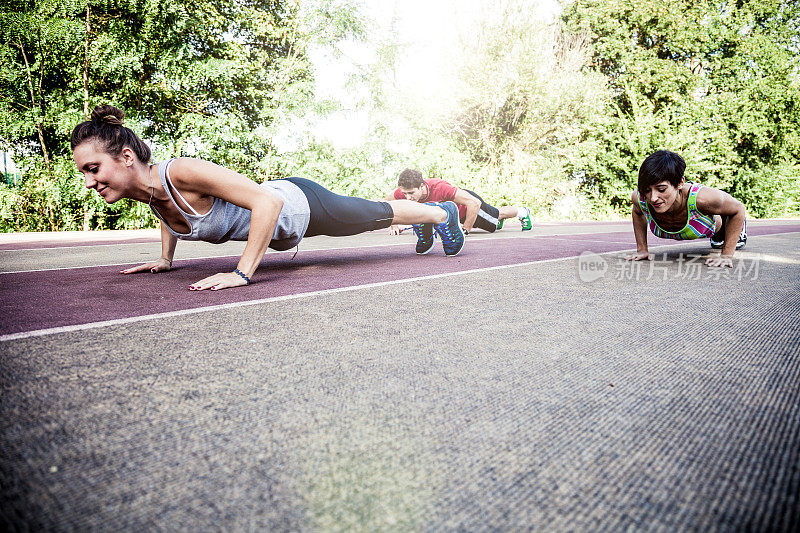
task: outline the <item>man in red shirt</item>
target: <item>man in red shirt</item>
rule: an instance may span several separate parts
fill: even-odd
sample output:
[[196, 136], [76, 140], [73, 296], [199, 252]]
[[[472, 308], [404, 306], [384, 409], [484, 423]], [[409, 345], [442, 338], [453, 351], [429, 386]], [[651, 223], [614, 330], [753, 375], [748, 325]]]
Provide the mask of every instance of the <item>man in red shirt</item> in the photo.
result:
[[[532, 226], [530, 211], [524, 207], [502, 206], [498, 208], [487, 203], [475, 193], [466, 189], [460, 189], [443, 180], [434, 178], [424, 180], [420, 171], [412, 169], [407, 169], [400, 173], [398, 180], [398, 188], [391, 194], [387, 195], [387, 200], [396, 199], [406, 199], [419, 202], [437, 202], [452, 201], [456, 203], [458, 207], [460, 220], [463, 226], [464, 232], [468, 234], [475, 226], [491, 233], [502, 227], [504, 219], [516, 217], [520, 219], [523, 231], [530, 230]], [[432, 245], [432, 231], [421, 231], [425, 235], [420, 236], [420, 230], [428, 230], [424, 226], [418, 229], [415, 225], [414, 229], [419, 239], [425, 243], [418, 242], [418, 253], [427, 253]], [[389, 231], [394, 234], [400, 233], [400, 227], [392, 226]], [[425, 238], [431, 233], [430, 246]]]

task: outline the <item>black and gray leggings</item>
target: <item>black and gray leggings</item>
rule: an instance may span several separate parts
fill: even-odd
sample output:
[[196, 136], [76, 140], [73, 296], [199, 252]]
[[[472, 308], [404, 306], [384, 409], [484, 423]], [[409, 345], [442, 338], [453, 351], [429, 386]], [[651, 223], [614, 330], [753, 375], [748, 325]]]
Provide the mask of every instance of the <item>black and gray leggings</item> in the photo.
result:
[[292, 177], [287, 179], [300, 188], [307, 198], [310, 208], [310, 222], [304, 237], [309, 237], [317, 235], [336, 236], [346, 236], [389, 227], [394, 217], [394, 212], [389, 203], [381, 201], [375, 201], [354, 197], [345, 196], [334, 193], [316, 182], [305, 178]]

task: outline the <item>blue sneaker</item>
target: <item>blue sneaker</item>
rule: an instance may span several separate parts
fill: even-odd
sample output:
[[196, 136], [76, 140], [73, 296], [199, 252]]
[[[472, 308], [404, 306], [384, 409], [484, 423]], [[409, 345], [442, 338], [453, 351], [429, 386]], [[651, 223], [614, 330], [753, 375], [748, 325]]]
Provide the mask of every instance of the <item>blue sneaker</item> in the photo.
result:
[[434, 228], [432, 223], [424, 223], [422, 224], [414, 224], [413, 229], [418, 239], [416, 246], [416, 253], [422, 255], [426, 254], [434, 247]]
[[439, 224], [435, 224], [434, 228], [441, 238], [445, 254], [448, 256], [455, 256], [460, 252], [464, 245], [465, 240], [464, 235], [459, 219], [459, 214], [457, 205], [452, 200], [438, 204], [434, 204], [443, 208], [447, 213], [447, 220]]

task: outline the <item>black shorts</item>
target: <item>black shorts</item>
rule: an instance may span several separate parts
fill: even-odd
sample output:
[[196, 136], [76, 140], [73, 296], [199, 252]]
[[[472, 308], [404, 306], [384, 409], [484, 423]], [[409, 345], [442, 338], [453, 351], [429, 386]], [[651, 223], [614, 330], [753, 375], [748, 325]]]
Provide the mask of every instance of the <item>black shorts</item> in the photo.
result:
[[[499, 209], [487, 203], [477, 194], [470, 190], [462, 189], [476, 198], [481, 201], [481, 206], [475, 222], [474, 227], [490, 232], [495, 232], [499, 223]], [[464, 222], [463, 217], [460, 222]]]
[[311, 180], [303, 178], [292, 177], [287, 180], [299, 187], [307, 198], [310, 208], [310, 222], [304, 237], [309, 237], [317, 235], [336, 236], [346, 236], [389, 227], [394, 217], [393, 209], [387, 202], [375, 201], [354, 197], [339, 195]]

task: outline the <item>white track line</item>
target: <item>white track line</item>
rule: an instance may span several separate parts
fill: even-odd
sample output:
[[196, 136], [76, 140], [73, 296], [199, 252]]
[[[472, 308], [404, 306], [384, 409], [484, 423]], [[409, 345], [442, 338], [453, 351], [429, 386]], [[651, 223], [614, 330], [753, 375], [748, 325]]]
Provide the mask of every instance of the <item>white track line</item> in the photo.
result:
[[75, 248], [90, 247], [119, 246], [123, 246], [155, 244], [159, 244], [161, 241], [159, 240], [151, 241], [135, 242], [104, 243], [88, 244], [80, 244], [84, 241], [70, 245], [54, 246], [49, 246], [33, 248], [23, 248], [19, 249], [7, 248], [0, 248], [0, 253], [7, 253], [26, 251], [32, 251]]
[[[9, 271], [0, 271], [0, 275], [7, 274], [11, 274], [65, 270], [72, 270], [92, 268], [119, 266], [128, 266], [137, 263], [129, 261], [121, 263], [102, 264], [36, 269]], [[376, 244], [370, 245], [351, 246], [332, 248], [313, 248], [301, 250], [297, 254], [319, 251], [334, 251], [366, 248], [411, 245], [409, 241], [404, 242]], [[242, 254], [235, 254], [231, 255], [218, 255], [180, 258], [174, 261], [184, 261], [212, 259], [239, 258]], [[477, 241], [509, 239], [518, 238], [520, 237], [493, 237], [486, 235], [472, 240]], [[295, 254], [294, 250], [281, 251], [269, 250], [268, 255], [281, 254]], [[138, 243], [141, 244], [149, 244], [147, 243]]]
[[[0, 253], [10, 253], [26, 251], [34, 251], [59, 249], [88, 248], [114, 246], [122, 246], [143, 245], [160, 244], [161, 240], [148, 240], [150, 241], [136, 242], [102, 243], [90, 244], [82, 244], [88, 241], [79, 241], [73, 244], [58, 246], [48, 246], [32, 248], [22, 248], [18, 249], [10, 248], [3, 248], [0, 245]], [[486, 235], [481, 235], [478, 240], [491, 236], [488, 234]], [[509, 236], [507, 237], [498, 237], [501, 238], [513, 238]], [[388, 245], [396, 245], [395, 243], [387, 244]], [[241, 241], [244, 245], [245, 241]]]
[[[241, 307], [288, 300], [333, 294], [425, 280], [482, 272], [539, 264], [577, 259], [581, 255], [575, 255], [568, 257], [540, 260], [514, 264], [480, 268], [462, 271], [436, 274], [411, 278], [329, 289], [233, 303], [201, 307], [190, 309], [133, 317], [36, 330], [0, 336], [0, 342], [77, 331], [127, 324], [149, 320], [166, 318]], [[597, 255], [617, 254], [623, 252], [636, 250], [631, 249], [606, 252]], [[658, 246], [653, 248], [661, 248], [679, 245], [683, 243]]]
[[[129, 261], [120, 263], [100, 264], [64, 267], [58, 267], [38, 269], [32, 269], [9, 271], [0, 271], [0, 275], [52, 271], [110, 267], [116, 266], [122, 267], [138, 263]], [[496, 236], [489, 234], [477, 236], [473, 241], [494, 240], [503, 240], [519, 238], [529, 239], [539, 237], [549, 237], [555, 240], [570, 240], [573, 235], [588, 235], [614, 233], [618, 232], [588, 232], [584, 233], [558, 234], [554, 235], [533, 235], [529, 237]], [[333, 251], [388, 246], [396, 246], [409, 245], [409, 242], [399, 242], [357, 246], [352, 246], [332, 248], [312, 248], [299, 251], [298, 253], [304, 253], [318, 251]], [[174, 260], [179, 262], [196, 260], [238, 258], [240, 254], [232, 255], [218, 255], [180, 258]], [[279, 251], [270, 250], [268, 254], [294, 254], [295, 250]], [[608, 244], [633, 244], [628, 241], [601, 241]], [[784, 232], [786, 233], [767, 234], [762, 236], [790, 234], [799, 232]], [[579, 242], [594, 242], [589, 240], [579, 240]], [[129, 243], [133, 244], [154, 244], [152, 243]]]
[[[117, 266], [122, 267], [138, 263], [129, 261], [121, 263], [102, 264], [62, 267], [8, 271], [0, 271], [0, 275], [51, 271], [96, 268]], [[550, 237], [560, 240], [568, 240], [574, 235], [592, 235], [599, 232], [580, 233], [549, 235], [539, 235], [528, 237], [522, 237], [482, 235], [474, 241], [493, 240], [503, 240], [519, 238]], [[388, 243], [358, 246], [352, 246], [332, 248], [313, 248], [300, 251], [297, 253], [304, 253], [318, 251], [333, 251], [376, 247], [409, 245], [407, 241], [397, 243]], [[179, 262], [210, 259], [223, 259], [240, 257], [239, 253], [234, 255], [187, 257], [174, 260]], [[779, 233], [752, 236], [750, 237], [773, 236], [800, 233], [800, 232], [785, 232]], [[282, 251], [269, 250], [269, 254], [295, 254], [294, 250]], [[601, 241], [608, 244], [633, 244], [628, 241]], [[682, 241], [683, 245], [695, 241]], [[578, 242], [593, 242], [588, 240], [581, 240]], [[153, 244], [151, 243], [131, 243], [135, 244]], [[671, 246], [666, 244], [658, 246]]]
[[[126, 318], [30, 331], [4, 335], [0, 336], [0, 342], [91, 329], [116, 325], [121, 325], [155, 319], [165, 318], [261, 304], [359, 290], [445, 277], [504, 269], [576, 259], [581, 255], [559, 258], [533, 261], [508, 265], [504, 265], [410, 278], [323, 290], [241, 302], [201, 307], [191, 309]], [[692, 240], [675, 243], [655, 246], [651, 250], [673, 247], [692, 243]], [[636, 250], [631, 248], [600, 253], [599, 255], [617, 254]], [[788, 232], [774, 235], [780, 235], [791, 234], [800, 232]]]
[[[0, 275], [7, 274], [64, 270], [73, 270], [91, 268], [118, 266], [128, 266], [137, 262], [129, 262], [106, 264], [91, 265], [37, 269], [0, 272]], [[403, 243], [395, 243], [371, 245], [334, 248], [323, 248], [302, 250], [297, 254], [315, 251], [336, 250], [343, 250], [359, 248], [366, 248], [382, 246], [397, 246], [410, 243], [407, 242]], [[232, 255], [220, 255], [181, 258], [173, 261], [186, 261], [210, 259], [220, 259], [241, 257], [241, 253]], [[281, 254], [295, 254], [294, 250], [280, 251], [270, 250], [268, 255]]]

